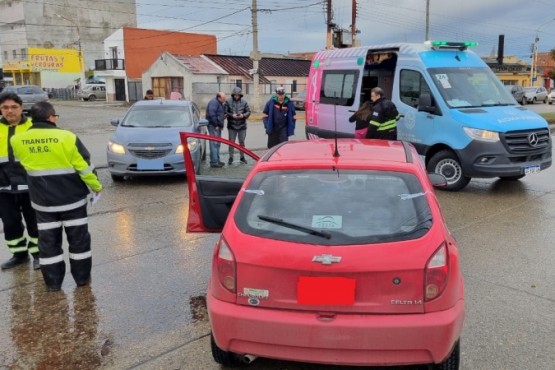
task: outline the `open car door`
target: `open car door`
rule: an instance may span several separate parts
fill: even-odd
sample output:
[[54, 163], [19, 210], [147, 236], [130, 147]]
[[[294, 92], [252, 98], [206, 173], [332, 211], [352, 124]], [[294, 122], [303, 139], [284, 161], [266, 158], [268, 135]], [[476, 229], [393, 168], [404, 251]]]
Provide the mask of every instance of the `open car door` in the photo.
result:
[[[184, 151], [183, 151], [186, 169], [189, 199], [189, 208], [187, 226], [187, 232], [221, 232], [236, 197], [243, 185], [245, 179], [259, 158], [257, 154], [237, 144], [226, 139], [197, 133], [181, 132], [180, 136]], [[210, 167], [210, 142], [220, 142], [220, 161], [226, 164], [222, 167], [216, 168]], [[196, 147], [198, 143], [202, 145], [206, 154], [196, 168], [190, 151], [190, 147]], [[230, 148], [233, 148], [235, 162], [229, 164]], [[238, 160], [244, 155], [247, 160], [246, 164]], [[194, 142], [196, 145], [187, 145]]]

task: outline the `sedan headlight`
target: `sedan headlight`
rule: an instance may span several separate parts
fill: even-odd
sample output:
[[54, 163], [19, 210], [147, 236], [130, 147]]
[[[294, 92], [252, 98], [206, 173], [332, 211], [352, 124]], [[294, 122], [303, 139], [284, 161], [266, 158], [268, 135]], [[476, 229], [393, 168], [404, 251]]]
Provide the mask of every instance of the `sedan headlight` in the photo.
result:
[[108, 146], [109, 150], [113, 153], [118, 154], [124, 154], [126, 153], [125, 148], [123, 145], [109, 141]]
[[[190, 152], [192, 152], [196, 150], [200, 145], [200, 141], [198, 139], [194, 138], [188, 138], [188, 148]], [[177, 146], [175, 154], [182, 154], [184, 149], [182, 144], [181, 144]]]
[[475, 140], [482, 141], [491, 142], [495, 142], [499, 141], [499, 133], [497, 132], [485, 130], [478, 129], [474, 128], [464, 127], [464, 130], [467, 135], [471, 138]]

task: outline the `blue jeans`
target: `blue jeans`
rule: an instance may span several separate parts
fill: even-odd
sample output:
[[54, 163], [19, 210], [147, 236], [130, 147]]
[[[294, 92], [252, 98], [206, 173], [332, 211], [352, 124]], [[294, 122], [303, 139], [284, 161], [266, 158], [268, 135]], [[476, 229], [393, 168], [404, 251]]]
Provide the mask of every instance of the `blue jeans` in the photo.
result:
[[[210, 141], [210, 164], [218, 164], [220, 161], [220, 143], [215, 141]], [[210, 135], [212, 136], [221, 137], [221, 129], [216, 130], [216, 127], [212, 125], [208, 125], [207, 127]]]

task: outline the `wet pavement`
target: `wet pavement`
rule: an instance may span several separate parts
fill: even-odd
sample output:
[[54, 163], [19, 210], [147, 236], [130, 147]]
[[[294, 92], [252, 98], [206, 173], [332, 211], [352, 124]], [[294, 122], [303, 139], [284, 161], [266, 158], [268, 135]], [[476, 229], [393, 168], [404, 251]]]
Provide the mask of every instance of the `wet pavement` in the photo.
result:
[[[92, 284], [88, 287], [77, 288], [68, 272], [61, 292], [47, 293], [39, 271], [33, 271], [29, 263], [0, 274], [0, 369], [221, 369], [210, 357], [209, 326], [205, 305], [205, 293], [209, 274], [212, 249], [219, 235], [187, 233], [185, 229], [188, 200], [185, 178], [137, 178], [121, 183], [112, 183], [106, 168], [100, 168], [99, 174], [106, 188], [100, 201], [89, 209], [93, 249]], [[520, 181], [474, 180], [461, 193], [438, 192], [445, 218], [460, 247], [463, 274], [465, 278], [467, 315], [462, 340], [462, 369], [506, 370], [513, 369], [552, 369], [555, 362], [555, 290], [553, 286], [555, 282], [555, 169], [551, 168]], [[101, 162], [106, 141], [113, 129], [108, 120], [124, 113], [125, 107], [58, 107], [61, 118], [77, 132], [96, 158]], [[357, 369], [258, 359], [249, 367], [255, 369]], [[0, 249], [0, 261], [9, 258], [9, 251], [3, 245]], [[259, 141], [247, 142], [247, 146], [260, 147]], [[254, 127], [249, 137], [256, 136]]]

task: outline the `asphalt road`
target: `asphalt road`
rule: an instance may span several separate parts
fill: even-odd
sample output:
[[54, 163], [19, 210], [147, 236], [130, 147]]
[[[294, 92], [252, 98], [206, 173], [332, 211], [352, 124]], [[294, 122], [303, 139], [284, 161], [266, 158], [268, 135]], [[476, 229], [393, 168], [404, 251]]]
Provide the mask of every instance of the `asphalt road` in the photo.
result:
[[[68, 274], [60, 293], [47, 293], [40, 274], [27, 265], [0, 274], [0, 364], [1, 369], [221, 369], [210, 357], [209, 330], [204, 297], [209, 273], [212, 248], [218, 236], [210, 234], [190, 234], [185, 231], [188, 199], [184, 178], [133, 179], [128, 182], [113, 184], [105, 167], [105, 143], [114, 130], [109, 121], [122, 115], [126, 109], [98, 102], [87, 103], [55, 104], [60, 116], [59, 125], [75, 131], [91, 151], [105, 189], [99, 203], [90, 208], [89, 223], [93, 241], [93, 280], [90, 288], [77, 288]], [[555, 361], [555, 290], [553, 286], [555, 282], [555, 169], [550, 169], [515, 182], [476, 179], [460, 193], [438, 192], [447, 224], [459, 243], [466, 288], [466, 320], [462, 338], [462, 369], [506, 370], [537, 369], [553, 369]], [[255, 369], [352, 369], [347, 367], [321, 366], [259, 359], [250, 366]], [[251, 122], [246, 147], [261, 148], [266, 144], [260, 122]], [[7, 248], [1, 247], [0, 261], [10, 257]], [[530, 109], [551, 109], [555, 107], [537, 104]], [[303, 139], [304, 133], [301, 127], [296, 138]]]

